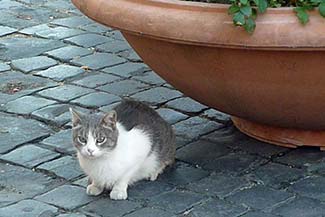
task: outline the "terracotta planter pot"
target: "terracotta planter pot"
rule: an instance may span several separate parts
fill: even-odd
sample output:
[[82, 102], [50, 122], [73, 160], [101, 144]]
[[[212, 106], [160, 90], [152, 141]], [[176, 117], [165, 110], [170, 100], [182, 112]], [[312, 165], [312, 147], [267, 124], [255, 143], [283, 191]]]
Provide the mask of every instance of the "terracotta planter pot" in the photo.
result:
[[303, 145], [325, 146], [325, 93], [325, 20], [315, 12], [311, 12], [310, 22], [302, 27], [291, 8], [269, 9], [267, 13], [258, 15], [257, 26], [254, 35], [249, 35], [242, 29], [234, 27], [231, 18], [227, 13], [228, 5], [199, 3], [174, 0], [72, 0], [75, 5], [85, 14], [96, 21], [108, 26], [119, 29], [134, 49], [151, 68], [170, 83], [187, 95], [205, 104], [237, 117], [233, 122], [244, 132], [262, 140], [292, 147]]

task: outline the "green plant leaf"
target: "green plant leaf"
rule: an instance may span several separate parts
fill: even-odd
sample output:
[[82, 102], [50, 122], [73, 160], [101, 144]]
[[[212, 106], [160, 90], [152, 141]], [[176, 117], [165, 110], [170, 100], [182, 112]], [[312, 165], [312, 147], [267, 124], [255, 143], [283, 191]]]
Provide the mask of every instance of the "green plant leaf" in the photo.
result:
[[266, 10], [268, 6], [267, 0], [259, 0], [259, 4], [257, 5], [258, 7], [259, 12], [264, 13]]
[[321, 15], [321, 16], [325, 17], [325, 2], [322, 2], [319, 6], [319, 12]]
[[251, 16], [252, 12], [252, 10], [251, 6], [247, 6], [249, 5], [242, 7], [240, 8], [240, 12], [246, 16], [249, 16], [247, 17]]
[[230, 14], [234, 14], [240, 11], [240, 7], [236, 5], [231, 5], [228, 9], [228, 13]]
[[310, 1], [313, 5], [317, 5], [316, 6], [322, 2], [322, 0], [310, 0]]
[[255, 21], [251, 18], [248, 18], [246, 21], [245, 25], [243, 26], [246, 31], [251, 34], [254, 32], [256, 25]]
[[244, 15], [240, 12], [236, 12], [238, 13], [234, 14], [233, 19], [234, 24], [238, 26], [241, 26], [245, 24], [245, 19]]
[[257, 7], [259, 4], [259, 0], [253, 0], [253, 1]]
[[249, 0], [240, 0], [240, 3], [243, 5], [247, 5], [248, 1]]
[[305, 9], [301, 7], [298, 7], [294, 9], [299, 20], [302, 24], [306, 24], [309, 20], [309, 15], [307, 13], [306, 9]]
[[257, 9], [256, 8], [252, 8], [252, 13], [251, 17], [254, 21], [257, 17]]

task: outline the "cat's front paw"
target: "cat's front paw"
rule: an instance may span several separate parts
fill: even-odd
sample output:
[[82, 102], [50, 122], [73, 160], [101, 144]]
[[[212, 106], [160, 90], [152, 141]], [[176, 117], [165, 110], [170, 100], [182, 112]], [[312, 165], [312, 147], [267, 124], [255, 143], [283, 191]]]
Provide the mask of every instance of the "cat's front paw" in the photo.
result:
[[128, 196], [127, 194], [127, 190], [125, 189], [126, 190], [122, 189], [112, 189], [111, 193], [110, 194], [110, 198], [113, 200], [126, 200]]
[[87, 188], [86, 193], [89, 195], [96, 196], [102, 193], [103, 191], [103, 189], [96, 186], [92, 184], [90, 185], [88, 185]]

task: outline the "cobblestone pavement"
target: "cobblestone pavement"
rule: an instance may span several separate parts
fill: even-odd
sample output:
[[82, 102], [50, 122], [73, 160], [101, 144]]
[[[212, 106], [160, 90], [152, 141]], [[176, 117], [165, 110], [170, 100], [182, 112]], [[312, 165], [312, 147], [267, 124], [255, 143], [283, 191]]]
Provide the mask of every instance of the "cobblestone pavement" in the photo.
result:
[[[316, 217], [325, 216], [325, 171], [324, 152], [310, 148], [291, 150], [266, 144], [247, 137], [234, 128], [228, 116], [192, 100], [173, 88], [147, 67], [130, 47], [119, 32], [99, 25], [84, 17], [66, 0], [0, 0], [0, 213], [0, 217], [48, 217], [52, 216], [67, 217], [103, 216], [112, 217], [168, 217], [172, 216], [209, 217], [270, 217], [274, 216], [295, 217]], [[90, 197], [85, 194], [86, 179], [79, 167], [70, 141], [71, 133], [69, 107], [73, 105], [81, 110], [109, 111], [124, 95], [150, 103], [168, 121], [173, 125], [177, 135], [177, 163], [165, 173], [155, 182], [141, 182], [130, 188], [128, 201], [111, 201], [107, 193], [99, 197]]]

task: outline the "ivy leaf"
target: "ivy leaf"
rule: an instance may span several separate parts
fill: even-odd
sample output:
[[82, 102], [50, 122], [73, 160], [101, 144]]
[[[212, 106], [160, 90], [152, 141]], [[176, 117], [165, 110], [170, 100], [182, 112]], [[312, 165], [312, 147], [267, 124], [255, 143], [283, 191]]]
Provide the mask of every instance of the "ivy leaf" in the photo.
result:
[[268, 6], [267, 0], [259, 0], [259, 4], [257, 5], [258, 7], [259, 12], [264, 13], [266, 10]]
[[311, 3], [316, 6], [322, 2], [322, 0], [310, 0]]
[[249, 5], [242, 7], [241, 6], [240, 11], [241, 13], [248, 17], [251, 16], [252, 12], [252, 10], [251, 6], [247, 6]]
[[248, 1], [249, 0], [240, 0], [240, 3], [243, 5], [247, 5]]
[[256, 6], [260, 5], [259, 4], [259, 0], [253, 0]]
[[231, 5], [228, 9], [228, 13], [230, 14], [234, 14], [240, 11], [240, 7], [236, 5]]
[[245, 24], [245, 19], [244, 15], [240, 12], [237, 12], [233, 17], [233, 21], [235, 25], [240, 26], [241, 26]]
[[309, 15], [307, 13], [306, 9], [305, 9], [301, 7], [298, 7], [294, 9], [299, 20], [302, 24], [306, 24], [309, 20]]
[[243, 26], [246, 31], [251, 34], [254, 32], [256, 25], [255, 21], [251, 18], [248, 18], [246, 21], [245, 25]]
[[319, 6], [319, 12], [321, 15], [321, 16], [325, 17], [325, 2], [323, 1]]
[[257, 17], [257, 9], [256, 8], [252, 8], [252, 13], [251, 17], [254, 21]]

